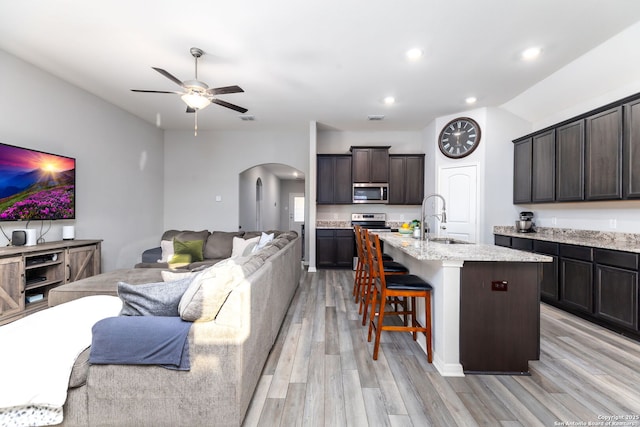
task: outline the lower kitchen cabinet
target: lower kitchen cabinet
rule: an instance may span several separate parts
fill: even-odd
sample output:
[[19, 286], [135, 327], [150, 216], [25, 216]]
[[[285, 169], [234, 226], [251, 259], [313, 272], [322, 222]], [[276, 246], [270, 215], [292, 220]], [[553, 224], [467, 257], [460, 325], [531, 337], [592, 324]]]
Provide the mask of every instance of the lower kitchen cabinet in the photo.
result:
[[540, 288], [541, 299], [546, 302], [557, 302], [559, 298], [558, 274], [559, 258], [559, 243], [535, 240], [533, 242], [533, 252], [546, 255], [552, 257], [553, 261], [549, 263], [542, 263], [542, 278]]
[[349, 229], [320, 229], [316, 231], [316, 263], [318, 267], [331, 268], [352, 268], [353, 264], [354, 250], [355, 243], [353, 230]]
[[554, 262], [544, 263], [540, 289], [541, 300], [569, 312], [640, 341], [640, 291], [638, 281], [640, 270], [640, 255], [635, 253], [552, 242], [533, 239], [526, 239], [495, 234], [495, 245], [524, 250], [531, 244], [522, 241], [529, 240], [533, 245], [532, 251], [554, 257]]
[[595, 315], [602, 319], [633, 330], [638, 330], [638, 254], [600, 249], [595, 249], [595, 264], [594, 282], [595, 290]]

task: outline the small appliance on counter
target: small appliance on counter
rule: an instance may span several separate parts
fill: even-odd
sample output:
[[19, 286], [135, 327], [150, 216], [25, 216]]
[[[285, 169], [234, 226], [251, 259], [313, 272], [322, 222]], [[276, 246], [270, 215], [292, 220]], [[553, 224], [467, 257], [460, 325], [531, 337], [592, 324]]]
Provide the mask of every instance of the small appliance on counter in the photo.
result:
[[522, 233], [526, 233], [535, 232], [534, 228], [535, 224], [532, 220], [534, 216], [533, 212], [524, 211], [519, 213], [519, 220], [515, 221], [516, 227], [516, 231]]

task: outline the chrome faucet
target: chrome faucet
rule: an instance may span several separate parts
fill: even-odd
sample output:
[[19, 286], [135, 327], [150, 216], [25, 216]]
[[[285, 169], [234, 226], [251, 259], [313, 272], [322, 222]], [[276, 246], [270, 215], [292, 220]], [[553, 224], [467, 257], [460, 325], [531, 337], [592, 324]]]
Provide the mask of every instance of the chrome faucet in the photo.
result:
[[[439, 216], [440, 220], [443, 224], [447, 222], [446, 217], [446, 202], [443, 196], [439, 194], [435, 193], [427, 196], [423, 199], [421, 209], [421, 234], [420, 239], [425, 241], [428, 234], [428, 226], [426, 220], [426, 203], [429, 199], [433, 197], [439, 197], [442, 201], [442, 210]], [[435, 216], [438, 217], [437, 213]]]

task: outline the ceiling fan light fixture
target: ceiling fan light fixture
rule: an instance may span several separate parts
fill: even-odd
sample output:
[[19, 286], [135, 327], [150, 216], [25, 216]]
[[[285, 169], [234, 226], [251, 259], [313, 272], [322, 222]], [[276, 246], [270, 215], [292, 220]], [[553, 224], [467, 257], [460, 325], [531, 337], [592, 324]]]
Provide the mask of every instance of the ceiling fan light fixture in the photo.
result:
[[194, 109], [199, 110], [205, 108], [211, 104], [211, 100], [204, 96], [200, 94], [191, 92], [192, 93], [187, 93], [181, 96], [181, 99], [190, 107]]

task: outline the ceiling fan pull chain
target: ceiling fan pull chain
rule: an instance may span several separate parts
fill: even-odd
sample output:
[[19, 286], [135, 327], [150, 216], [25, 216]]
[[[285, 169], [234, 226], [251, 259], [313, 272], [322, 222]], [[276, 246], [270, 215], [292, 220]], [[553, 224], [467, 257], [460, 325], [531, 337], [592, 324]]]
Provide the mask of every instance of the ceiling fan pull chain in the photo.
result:
[[197, 131], [198, 127], [197, 122], [197, 109], [194, 113], [194, 136], [197, 136]]

